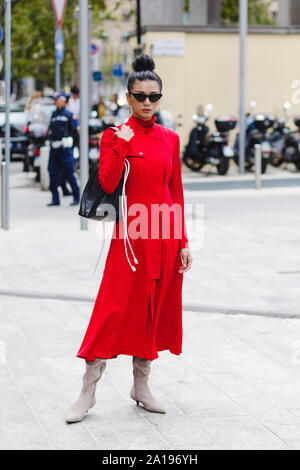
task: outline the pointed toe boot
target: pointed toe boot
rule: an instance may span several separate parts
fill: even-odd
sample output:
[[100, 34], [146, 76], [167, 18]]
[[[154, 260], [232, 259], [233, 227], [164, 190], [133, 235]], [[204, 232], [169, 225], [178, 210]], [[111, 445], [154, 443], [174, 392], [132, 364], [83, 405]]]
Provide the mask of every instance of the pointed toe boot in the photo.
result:
[[94, 361], [86, 361], [86, 371], [83, 377], [83, 383], [80, 395], [69, 411], [65, 421], [68, 423], [73, 423], [82, 421], [89, 409], [95, 405], [96, 401], [95, 395], [96, 387], [97, 383], [101, 377], [106, 367], [106, 359], [96, 358], [95, 357]]
[[134, 381], [130, 392], [130, 396], [137, 404], [142, 403], [145, 409], [148, 411], [159, 413], [166, 413], [165, 409], [162, 406], [153, 396], [149, 388], [148, 383], [148, 378], [150, 373], [150, 369], [151, 361], [146, 359], [137, 357], [133, 357], [133, 371]]

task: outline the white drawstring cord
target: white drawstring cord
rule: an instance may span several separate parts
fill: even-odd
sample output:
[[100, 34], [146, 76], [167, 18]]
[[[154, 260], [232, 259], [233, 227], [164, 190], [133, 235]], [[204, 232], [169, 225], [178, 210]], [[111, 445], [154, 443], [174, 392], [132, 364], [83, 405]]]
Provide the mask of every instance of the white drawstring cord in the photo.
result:
[[130, 170], [130, 166], [129, 161], [125, 159], [125, 172], [123, 185], [122, 192], [122, 198], [121, 202], [122, 216], [124, 224], [124, 245], [126, 257], [128, 262], [130, 266], [133, 271], [136, 271], [136, 269], [131, 263], [129, 259], [127, 250], [126, 241], [127, 241], [132, 254], [134, 259], [135, 264], [138, 264], [138, 261], [135, 256], [129, 240], [127, 228], [127, 203], [125, 190], [125, 186], [128, 175]]
[[[136, 271], [136, 269], [131, 263], [129, 259], [127, 250], [126, 241], [127, 240], [130, 249], [134, 260], [135, 264], [138, 264], [138, 261], [135, 256], [129, 240], [127, 229], [127, 203], [125, 190], [125, 186], [127, 179], [129, 173], [130, 167], [129, 161], [125, 159], [125, 171], [123, 185], [122, 189], [121, 204], [122, 218], [124, 222], [124, 245], [126, 257], [129, 264], [133, 271]], [[105, 221], [103, 221], [103, 236], [101, 249], [95, 266], [93, 271], [93, 275], [94, 274], [101, 258], [104, 247], [105, 241]]]
[[95, 272], [99, 263], [99, 262], [101, 258], [104, 247], [105, 241], [105, 221], [103, 221], [103, 233], [102, 244], [100, 252], [98, 256], [97, 261], [92, 274], [95, 274]]

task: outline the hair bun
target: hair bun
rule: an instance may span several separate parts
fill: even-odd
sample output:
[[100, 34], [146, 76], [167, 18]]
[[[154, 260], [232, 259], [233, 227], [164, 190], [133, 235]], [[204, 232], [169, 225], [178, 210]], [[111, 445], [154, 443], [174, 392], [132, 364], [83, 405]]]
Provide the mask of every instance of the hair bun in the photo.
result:
[[147, 54], [143, 54], [139, 56], [135, 58], [135, 59], [132, 63], [133, 70], [136, 72], [147, 71], [153, 71], [155, 68], [155, 63], [153, 59], [148, 55]]

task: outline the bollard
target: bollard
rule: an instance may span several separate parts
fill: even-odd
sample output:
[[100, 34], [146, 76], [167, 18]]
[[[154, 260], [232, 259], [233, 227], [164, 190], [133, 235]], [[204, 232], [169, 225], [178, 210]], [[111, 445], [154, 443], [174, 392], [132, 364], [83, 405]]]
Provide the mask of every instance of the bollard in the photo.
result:
[[[1, 161], [1, 227], [4, 228], [5, 228], [5, 187], [6, 183], [5, 178], [5, 169], [6, 163], [5, 161]], [[2, 158], [2, 153], [1, 156]]]
[[42, 190], [49, 190], [49, 185], [50, 181], [49, 180], [48, 163], [50, 150], [49, 143], [47, 146], [47, 144], [43, 147], [41, 147], [40, 152], [39, 160], [40, 174], [40, 185]]
[[260, 189], [261, 187], [261, 163], [262, 155], [261, 146], [260, 144], [256, 144], [255, 147], [255, 189]]

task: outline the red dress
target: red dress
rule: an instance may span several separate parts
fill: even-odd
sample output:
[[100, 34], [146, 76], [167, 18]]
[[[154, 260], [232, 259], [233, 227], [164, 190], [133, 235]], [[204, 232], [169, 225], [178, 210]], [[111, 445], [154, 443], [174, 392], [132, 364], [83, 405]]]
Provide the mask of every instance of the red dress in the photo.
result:
[[[134, 135], [129, 142], [116, 136], [113, 129], [105, 129], [100, 144], [99, 181], [105, 192], [110, 193], [114, 191], [120, 180], [124, 167], [129, 171], [126, 183], [127, 216], [122, 220], [114, 222], [114, 228], [100, 286], [88, 327], [77, 356], [92, 361], [95, 357], [106, 358], [114, 358], [121, 354], [136, 356], [150, 360], [158, 359], [158, 351], [167, 350], [178, 356], [182, 351], [182, 292], [183, 274], [178, 272], [181, 265], [180, 249], [189, 246], [184, 219], [184, 204], [180, 158], [180, 142], [178, 134], [171, 130], [155, 123], [155, 116], [149, 121], [143, 121], [132, 114], [126, 123], [133, 129]], [[162, 208], [161, 215], [156, 210]], [[138, 263], [134, 264], [134, 255]]]

